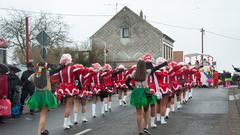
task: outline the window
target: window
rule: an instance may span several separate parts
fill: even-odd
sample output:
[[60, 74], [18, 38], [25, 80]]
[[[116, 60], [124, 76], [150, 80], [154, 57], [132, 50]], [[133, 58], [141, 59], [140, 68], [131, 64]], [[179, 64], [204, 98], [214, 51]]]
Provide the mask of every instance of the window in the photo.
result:
[[165, 45], [163, 45], [163, 56], [161, 56], [165, 58]]
[[166, 58], [168, 61], [169, 57], [169, 48], [170, 47], [166, 46]]
[[129, 38], [129, 27], [123, 27], [122, 30], [122, 38]]

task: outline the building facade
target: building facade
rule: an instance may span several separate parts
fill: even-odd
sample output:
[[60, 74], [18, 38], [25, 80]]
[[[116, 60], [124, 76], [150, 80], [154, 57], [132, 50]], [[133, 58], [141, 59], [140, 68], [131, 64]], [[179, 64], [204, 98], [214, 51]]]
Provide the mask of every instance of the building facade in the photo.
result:
[[173, 51], [173, 61], [180, 62], [184, 62], [184, 55], [183, 51]]
[[131, 10], [127, 7], [122, 8], [116, 15], [94, 34], [90, 37], [90, 41], [92, 49], [96, 47], [103, 50], [102, 53], [103, 55], [107, 53], [107, 55], [103, 56], [105, 62], [116, 65], [122, 63], [126, 65], [130, 65], [135, 64], [139, 57], [143, 56], [146, 53], [151, 53], [155, 59], [158, 57], [163, 57], [169, 60], [172, 59], [172, 53], [174, 40], [153, 26], [144, 19], [142, 12], [138, 15]]

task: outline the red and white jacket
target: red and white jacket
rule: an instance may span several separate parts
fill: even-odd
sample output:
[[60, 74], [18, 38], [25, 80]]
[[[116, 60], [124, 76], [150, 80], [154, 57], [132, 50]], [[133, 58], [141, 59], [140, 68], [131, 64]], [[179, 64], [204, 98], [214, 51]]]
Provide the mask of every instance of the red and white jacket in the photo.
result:
[[87, 96], [88, 96], [88, 97], [92, 95], [92, 92], [88, 90], [88, 87], [91, 85], [87, 85], [88, 78], [87, 77], [90, 73], [89, 74], [89, 69], [87, 68], [83, 68], [85, 69], [79, 70], [78, 74], [79, 82], [77, 83], [80, 83], [82, 87], [79, 91], [79, 97], [82, 97], [80, 98]]
[[167, 94], [171, 93], [171, 90], [169, 86], [169, 76], [167, 71], [165, 70], [159, 70], [155, 72], [158, 82], [159, 87], [162, 94]]
[[58, 91], [57, 89], [55, 93], [58, 97], [59, 95], [62, 96], [66, 96], [66, 95], [70, 96], [74, 96], [79, 94], [79, 91], [74, 81], [75, 81], [75, 78], [77, 74], [78, 70], [80, 70], [80, 68], [78, 66], [74, 65], [67, 65], [66, 67], [59, 71], [60, 72], [54, 75], [58, 75], [60, 78], [60, 83]]
[[126, 79], [127, 75], [126, 77], [127, 73], [126, 75], [127, 71], [128, 70], [124, 70], [123, 72], [117, 74], [114, 79], [115, 81], [115, 87], [118, 88], [127, 88], [126, 84], [125, 83]]
[[90, 85], [92, 93], [95, 94], [100, 94], [100, 93], [102, 89], [101, 76], [102, 73], [100, 72], [90, 71], [89, 80], [91, 83], [91, 87]]
[[103, 90], [105, 90], [110, 93], [113, 93], [115, 89], [114, 89], [113, 85], [114, 87], [113, 82], [112, 73], [114, 72], [110, 71], [104, 71], [101, 76], [101, 77], [103, 81], [103, 85], [102, 83]]

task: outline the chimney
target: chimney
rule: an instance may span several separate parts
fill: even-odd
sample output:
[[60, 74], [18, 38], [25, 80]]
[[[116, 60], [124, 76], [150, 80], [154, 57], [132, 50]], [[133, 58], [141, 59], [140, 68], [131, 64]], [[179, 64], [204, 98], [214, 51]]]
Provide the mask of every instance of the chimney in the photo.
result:
[[140, 14], [140, 16], [143, 20], [143, 13], [141, 9]]

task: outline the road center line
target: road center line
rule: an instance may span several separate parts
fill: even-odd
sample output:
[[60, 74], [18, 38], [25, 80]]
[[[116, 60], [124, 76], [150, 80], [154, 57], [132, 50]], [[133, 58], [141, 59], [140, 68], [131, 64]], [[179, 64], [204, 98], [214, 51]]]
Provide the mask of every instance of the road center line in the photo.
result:
[[92, 130], [93, 129], [87, 129], [85, 130], [80, 132], [76, 134], [73, 135], [81, 135], [88, 132]]

